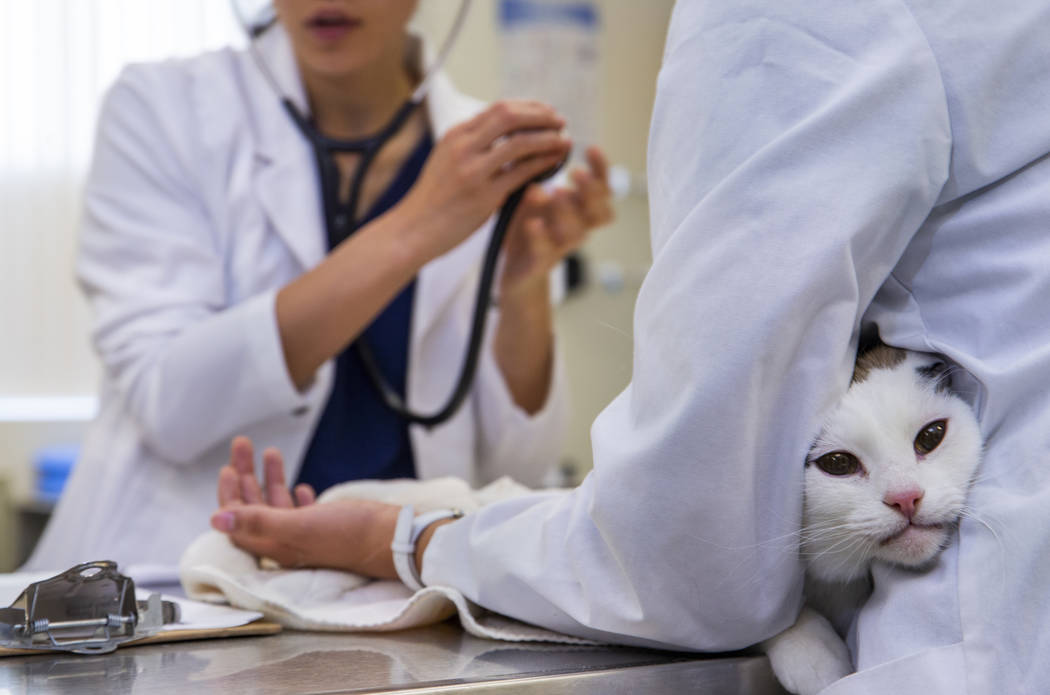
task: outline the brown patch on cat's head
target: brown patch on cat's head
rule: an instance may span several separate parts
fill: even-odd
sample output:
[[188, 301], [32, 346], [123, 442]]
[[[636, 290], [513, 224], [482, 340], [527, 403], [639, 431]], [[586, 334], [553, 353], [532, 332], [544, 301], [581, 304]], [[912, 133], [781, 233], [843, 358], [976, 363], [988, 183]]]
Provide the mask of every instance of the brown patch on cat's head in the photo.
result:
[[906, 351], [883, 344], [879, 344], [858, 357], [852, 379], [852, 383], [858, 383], [864, 381], [873, 370], [893, 368], [903, 362], [906, 356]]

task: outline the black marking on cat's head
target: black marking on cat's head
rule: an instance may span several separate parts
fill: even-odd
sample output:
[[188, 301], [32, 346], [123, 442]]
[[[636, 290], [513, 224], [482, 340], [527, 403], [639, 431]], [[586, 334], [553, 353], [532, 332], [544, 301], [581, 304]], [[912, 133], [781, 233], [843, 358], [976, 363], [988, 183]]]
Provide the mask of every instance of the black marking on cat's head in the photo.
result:
[[942, 360], [937, 360], [930, 364], [915, 368], [916, 372], [925, 380], [933, 384], [936, 390], [940, 392], [945, 392], [950, 391], [952, 385], [950, 365], [946, 362]]

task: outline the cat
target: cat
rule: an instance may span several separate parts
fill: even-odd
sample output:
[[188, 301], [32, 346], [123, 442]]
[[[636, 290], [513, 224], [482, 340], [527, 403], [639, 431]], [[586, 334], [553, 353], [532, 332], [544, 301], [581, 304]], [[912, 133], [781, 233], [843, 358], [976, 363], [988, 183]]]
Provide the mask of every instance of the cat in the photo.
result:
[[872, 563], [885, 563], [921, 571], [934, 564], [964, 510], [965, 497], [980, 461], [983, 445], [976, 417], [968, 404], [950, 391], [950, 373], [945, 362], [936, 356], [877, 345], [858, 358], [850, 387], [826, 420], [805, 461], [803, 526], [800, 545], [806, 570], [805, 592], [806, 604], [795, 625], [761, 644], [781, 684], [793, 694], [812, 695], [855, 670], [842, 637], [858, 607], [870, 592], [869, 569]]

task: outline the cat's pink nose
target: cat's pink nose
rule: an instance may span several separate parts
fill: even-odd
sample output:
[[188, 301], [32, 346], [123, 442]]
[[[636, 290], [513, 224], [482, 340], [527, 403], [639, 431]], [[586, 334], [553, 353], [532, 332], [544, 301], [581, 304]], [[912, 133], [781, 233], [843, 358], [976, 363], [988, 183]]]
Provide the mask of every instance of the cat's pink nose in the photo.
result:
[[915, 513], [916, 508], [924, 495], [924, 491], [917, 487], [910, 487], [887, 491], [883, 501], [885, 505], [895, 508], [908, 519], [911, 520]]

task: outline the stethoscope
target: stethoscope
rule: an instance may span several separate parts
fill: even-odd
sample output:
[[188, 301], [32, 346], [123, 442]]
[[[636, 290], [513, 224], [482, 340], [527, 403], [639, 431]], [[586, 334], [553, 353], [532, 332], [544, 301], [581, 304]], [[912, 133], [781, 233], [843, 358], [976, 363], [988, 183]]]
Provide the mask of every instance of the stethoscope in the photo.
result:
[[[275, 22], [272, 11], [261, 19], [247, 20], [235, 1], [234, 10], [251, 38], [249, 49], [263, 76], [280, 98], [283, 106], [299, 130], [312, 146], [320, 175], [326, 231], [330, 249], [354, 232], [360, 224], [356, 211], [361, 189], [366, 173], [380, 150], [402, 127], [415, 110], [420, 107], [428, 94], [431, 82], [447, 58], [461, 30], [473, 0], [462, 0], [448, 35], [436, 58], [413, 93], [383, 128], [371, 136], [352, 140], [333, 139], [319, 132], [310, 121], [282, 91], [256, 45], [255, 39]], [[434, 412], [427, 414], [412, 410], [382, 374], [373, 352], [361, 335], [353, 344], [364, 366], [366, 374], [386, 406], [409, 422], [432, 427], [447, 421], [459, 410], [469, 393], [475, 377], [490, 306], [499, 253], [510, 223], [528, 185], [549, 178], [559, 169], [559, 165], [511, 193], [501, 208], [485, 253], [471, 321], [471, 331], [457, 381], [444, 405]], [[342, 205], [338, 200], [341, 177], [334, 155], [340, 153], [356, 153], [360, 159], [351, 181], [348, 202]], [[346, 210], [350, 210], [355, 219], [346, 217]]]

